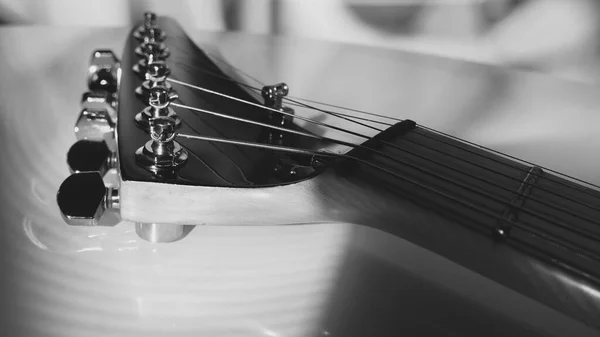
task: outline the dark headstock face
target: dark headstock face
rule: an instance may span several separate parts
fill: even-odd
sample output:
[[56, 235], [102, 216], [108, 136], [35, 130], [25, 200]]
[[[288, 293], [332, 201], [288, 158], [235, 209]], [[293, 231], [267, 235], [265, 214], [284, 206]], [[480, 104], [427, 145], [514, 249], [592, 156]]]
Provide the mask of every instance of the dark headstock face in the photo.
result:
[[[282, 124], [281, 118], [274, 116], [267, 110], [231, 99], [170, 82], [170, 78], [262, 106], [264, 102], [258, 100], [235, 83], [211, 61], [209, 57], [190, 40], [178, 24], [173, 20], [161, 18], [156, 23], [165, 35], [165, 39], [148, 47], [132, 34], [128, 40], [122, 62], [123, 73], [119, 95], [119, 120], [117, 127], [120, 173], [122, 181], [161, 182], [189, 185], [231, 187], [254, 187], [280, 185], [304, 179], [312, 170], [294, 170], [297, 174], [288, 174], [294, 165], [301, 164], [298, 159], [270, 150], [191, 139], [177, 138], [173, 140], [187, 153], [187, 160], [172, 172], [167, 168], [163, 170], [149, 170], [152, 160], [142, 159], [135, 152], [151, 140], [149, 129], [138, 114], [150, 106], [148, 87], [163, 83], [172, 97], [176, 94], [179, 98], [157, 97], [163, 105], [163, 116], [170, 115], [175, 121], [176, 133], [261, 143], [314, 148], [317, 144], [289, 134], [279, 134], [276, 130], [173, 106], [170, 102], [207, 110], [240, 118], [268, 124]], [[147, 55], [152, 55], [153, 60], [165, 61], [158, 69], [160, 73], [165, 65], [168, 75], [155, 81], [145, 79], [152, 70]], [[289, 127], [291, 120], [287, 119], [283, 122]], [[136, 75], [134, 68], [139, 70]]]
[[[218, 68], [204, 51], [194, 44], [175, 21], [147, 13], [143, 22], [128, 37], [123, 56], [120, 62], [111, 51], [95, 51], [88, 76], [90, 92], [85, 94], [83, 100], [84, 110], [77, 121], [76, 130], [78, 141], [69, 152], [68, 161], [73, 175], [64, 182], [58, 194], [58, 201], [64, 218], [70, 224], [96, 226], [104, 210], [118, 206], [124, 220], [147, 223], [148, 215], [139, 210], [139, 205], [151, 199], [157, 202], [156, 211], [172, 212], [175, 206], [163, 200], [172, 200], [177, 203], [177, 197], [184, 193], [188, 199], [195, 193], [205, 193], [207, 189], [232, 188], [240, 189], [282, 186], [301, 181], [317, 174], [309, 155], [285, 153], [269, 149], [180, 137], [184, 135], [201, 136], [219, 139], [316, 150], [322, 144], [317, 140], [279, 131], [265, 126], [272, 125], [302, 131], [292, 123], [293, 110], [280, 103], [289, 90], [285, 84], [270, 86], [254, 92], [248, 91]], [[105, 174], [117, 171], [119, 185], [106, 187], [100, 178]], [[204, 110], [233, 117], [237, 120], [189, 109], [182, 106]], [[283, 115], [267, 110], [265, 107], [287, 112]], [[172, 199], [164, 199], [166, 194], [174, 195]], [[182, 219], [174, 219], [173, 223], [181, 224]]]

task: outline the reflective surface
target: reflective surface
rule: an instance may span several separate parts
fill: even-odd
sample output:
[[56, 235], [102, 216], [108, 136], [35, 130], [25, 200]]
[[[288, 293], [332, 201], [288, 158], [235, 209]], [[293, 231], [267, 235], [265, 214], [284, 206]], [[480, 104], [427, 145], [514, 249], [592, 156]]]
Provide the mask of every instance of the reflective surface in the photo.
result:
[[[3, 335], [47, 336], [357, 336], [372, 335], [385, 336], [447, 334], [470, 335], [517, 335], [594, 336], [598, 333], [411, 244], [375, 231], [341, 224], [270, 227], [197, 227], [183, 240], [167, 244], [153, 244], [137, 238], [134, 224], [124, 222], [114, 227], [83, 228], [67, 226], [60, 217], [54, 196], [61, 182], [69, 175], [65, 154], [75, 139], [71, 127], [78, 114], [80, 97], [85, 88], [85, 73], [90, 52], [99, 47], [121, 50], [127, 30], [83, 30], [36, 28], [0, 29], [0, 55], [5, 62], [0, 75], [0, 139], [8, 145], [0, 165], [3, 189], [0, 193], [2, 234], [0, 260], [2, 271]], [[598, 88], [558, 81], [543, 76], [512, 73], [470, 64], [366, 48], [233, 35], [193, 34], [199, 41], [218, 43], [218, 52], [225, 58], [266, 83], [287, 82], [290, 94], [413, 119], [419, 122], [597, 182], [599, 162], [597, 129], [600, 103]], [[102, 221], [118, 221], [110, 213]], [[47, 51], [40, 59], [39, 47]]]

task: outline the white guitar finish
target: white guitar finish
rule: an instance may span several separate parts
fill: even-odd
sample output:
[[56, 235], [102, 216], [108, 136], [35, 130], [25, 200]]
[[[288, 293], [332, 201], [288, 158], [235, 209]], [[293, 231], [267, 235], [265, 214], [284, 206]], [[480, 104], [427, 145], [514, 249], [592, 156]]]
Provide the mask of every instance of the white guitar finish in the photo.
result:
[[[120, 51], [127, 31], [54, 28], [0, 28], [0, 58], [4, 62], [0, 76], [0, 113], [3, 153], [0, 161], [1, 191], [1, 254], [3, 321], [0, 331], [5, 336], [324, 336], [360, 336], [361, 328], [380, 324], [374, 315], [352, 316], [349, 311], [380, 307], [397, 316], [396, 335], [400, 335], [415, 315], [440, 311], [450, 316], [461, 307], [442, 306], [450, 298], [460, 298], [506, 322], [529, 327], [548, 335], [594, 336], [597, 332], [405, 241], [372, 230], [341, 224], [282, 226], [197, 226], [184, 240], [168, 244], [152, 244], [138, 239], [132, 223], [123, 222], [114, 227], [68, 227], [61, 219], [54, 195], [68, 171], [64, 155], [74, 140], [72, 129], [85, 83], [84, 77], [90, 52], [99, 47]], [[256, 36], [192, 34], [199, 41], [215, 41], [224, 58], [268, 83], [286, 80], [295, 95], [406, 117], [490, 145], [587, 178], [598, 178], [598, 157], [596, 133], [600, 104], [597, 88], [557, 81], [542, 76], [500, 71], [475, 65], [382, 50]], [[560, 154], [542, 144], [563, 144]], [[496, 81], [502, 82], [502, 96], [494, 91]], [[256, 214], [266, 220], [277, 215]], [[111, 215], [103, 221], [116, 221]]]

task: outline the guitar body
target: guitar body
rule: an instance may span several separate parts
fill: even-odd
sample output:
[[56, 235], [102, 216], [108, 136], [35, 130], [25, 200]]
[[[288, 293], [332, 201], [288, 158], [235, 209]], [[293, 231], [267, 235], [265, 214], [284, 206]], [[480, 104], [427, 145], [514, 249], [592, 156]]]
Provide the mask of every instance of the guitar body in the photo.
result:
[[[409, 203], [391, 207], [380, 194], [369, 199], [352, 193], [373, 191], [353, 188], [351, 176], [343, 178], [329, 171], [295, 185], [276, 187], [289, 188], [287, 197], [260, 200], [261, 190], [249, 188], [256, 211], [241, 203], [242, 216], [226, 212], [236, 201], [233, 194], [205, 199], [223, 209], [204, 216], [193, 204], [169, 210], [185, 217], [186, 224], [197, 225], [182, 241], [159, 245], [138, 238], [134, 224], [108, 212], [101, 221], [115, 226], [69, 227], [62, 221], [55, 199], [57, 189], [69, 173], [64, 155], [73, 141], [72, 129], [82, 91], [89, 54], [98, 47], [130, 52], [125, 46], [129, 30], [2, 28], [0, 32], [0, 54], [7, 65], [0, 74], [0, 116], [4, 154], [0, 164], [2, 178], [1, 247], [3, 321], [2, 335], [45, 336], [371, 336], [428, 335], [499, 336], [514, 335], [595, 336], [599, 331], [592, 318], [600, 310], [592, 300], [578, 307], [580, 318], [572, 311], [567, 314], [457, 264], [451, 257], [431, 251], [410, 241], [375, 228], [382, 221], [376, 215], [357, 212], [360, 206], [378, 210], [394, 209], [391, 214], [407, 221], [406, 212], [417, 210]], [[244, 77], [221, 63], [223, 59], [266, 83], [287, 82], [293, 95], [418, 121], [423, 124], [597, 183], [600, 160], [595, 154], [600, 143], [595, 127], [599, 121], [597, 88], [535, 75], [412, 54], [322, 42], [220, 33], [194, 33], [189, 36], [206, 51], [220, 69], [233, 76]], [[356, 142], [360, 139], [298, 122], [300, 126], [312, 132]], [[165, 210], [154, 214], [140, 206], [121, 216], [135, 216], [135, 209], [149, 221], [159, 221]], [[355, 130], [361, 129], [349, 123], [308, 111], [305, 115]], [[125, 182], [114, 170], [105, 177], [106, 182]], [[120, 144], [130, 150], [140, 146], [134, 141]], [[419, 214], [421, 221], [435, 221], [434, 217]], [[131, 101], [131, 116], [141, 108]], [[523, 266], [524, 273], [533, 270], [528, 260]], [[145, 137], [141, 131], [131, 139]], [[48, 52], [38, 58], [40, 48]], [[590, 299], [600, 296], [590, 291]]]

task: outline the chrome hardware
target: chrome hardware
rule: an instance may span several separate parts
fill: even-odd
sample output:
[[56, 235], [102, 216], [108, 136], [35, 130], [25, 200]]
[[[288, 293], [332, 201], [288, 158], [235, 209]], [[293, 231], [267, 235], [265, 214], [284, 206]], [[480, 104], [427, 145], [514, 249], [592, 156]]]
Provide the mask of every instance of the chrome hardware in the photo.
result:
[[111, 50], [97, 50], [92, 55], [90, 66], [88, 72], [88, 86], [91, 91], [106, 91], [112, 93], [117, 93], [120, 74], [120, 62]]
[[188, 154], [186, 150], [181, 147], [182, 146], [173, 139], [176, 137], [176, 123], [174, 119], [166, 116], [159, 116], [149, 120], [151, 140], [141, 147], [136, 152], [136, 160], [137, 164], [160, 176], [169, 177], [176, 174], [176, 170], [186, 163], [188, 158]]
[[[99, 110], [110, 109], [114, 111], [116, 107], [116, 93], [111, 93], [103, 91], [88, 91], [82, 95], [81, 104], [84, 109]], [[116, 111], [114, 117], [116, 121]]]
[[145, 130], [150, 130], [150, 121], [155, 118], [162, 117], [168, 117], [173, 119], [176, 128], [180, 126], [181, 122], [181, 118], [177, 115], [173, 109], [169, 107], [170, 102], [178, 98], [178, 96], [175, 92], [167, 90], [165, 87], [158, 86], [149, 89], [148, 102], [150, 106], [146, 107], [139, 113], [135, 117], [136, 124], [141, 128]]
[[105, 211], [119, 208], [119, 195], [117, 189], [105, 187], [102, 177], [98, 172], [82, 172], [73, 174], [63, 181], [57, 194], [57, 202], [63, 218], [67, 224], [75, 226], [96, 226]]
[[140, 41], [147, 42], [153, 42], [157, 41], [160, 42], [165, 40], [166, 34], [158, 27], [157, 22], [157, 17], [155, 13], [150, 12], [146, 12], [144, 15], [144, 24], [139, 27], [133, 34], [134, 37]]
[[137, 74], [139, 79], [144, 81], [148, 79], [146, 74], [148, 70], [148, 64], [154, 64], [158, 63], [167, 70], [168, 74], [170, 74], [170, 70], [168, 66], [164, 60], [157, 59], [152, 55], [148, 55], [148, 56], [140, 60], [132, 67], [133, 71]]
[[135, 89], [135, 92], [142, 101], [147, 102], [149, 98], [149, 94], [150, 90], [154, 87], [163, 87], [169, 91], [173, 91], [171, 84], [166, 81], [166, 80], [170, 73], [170, 71], [165, 62], [152, 62], [147, 67], [145, 76], [146, 80], [139, 86]]
[[160, 243], [173, 242], [181, 239], [186, 236], [189, 232], [189, 230], [185, 230], [189, 227], [193, 228], [193, 226], [183, 225], [166, 224], [146, 223], [136, 223], [136, 232], [140, 238], [149, 241], [153, 243]]
[[[261, 93], [264, 99], [264, 103], [266, 107], [282, 111], [290, 114], [294, 114], [294, 110], [287, 106], [283, 105], [283, 98], [289, 94], [289, 87], [284, 83], [279, 83], [279, 84], [263, 87]], [[292, 117], [271, 111], [269, 111], [269, 120], [272, 125], [284, 127], [288, 127], [292, 121]], [[283, 145], [284, 132], [275, 130], [270, 130], [268, 136], [268, 142], [277, 145]]]
[[261, 93], [265, 101], [265, 106], [275, 109], [281, 109], [283, 105], [282, 104], [283, 97], [287, 96], [289, 92], [289, 87], [284, 83], [281, 83], [273, 85], [263, 87]]
[[97, 110], [87, 109], [83, 109], [80, 114], [76, 122], [74, 130], [76, 138], [79, 140], [92, 140], [96, 141], [107, 140], [114, 138], [114, 132], [115, 124], [110, 113], [109, 114], [110, 109]]
[[165, 59], [169, 57], [170, 53], [169, 49], [167, 48], [165, 43], [159, 42], [161, 43], [153, 42], [144, 43], [140, 44], [140, 46], [136, 47], [135, 52], [139, 57], [143, 58], [147, 57], [151, 55], [156, 59]]
[[111, 169], [116, 168], [117, 162], [116, 152], [111, 151], [105, 141], [80, 140], [73, 145], [71, 147], [67, 154], [67, 162], [72, 173], [87, 172], [98, 172], [102, 177]]

